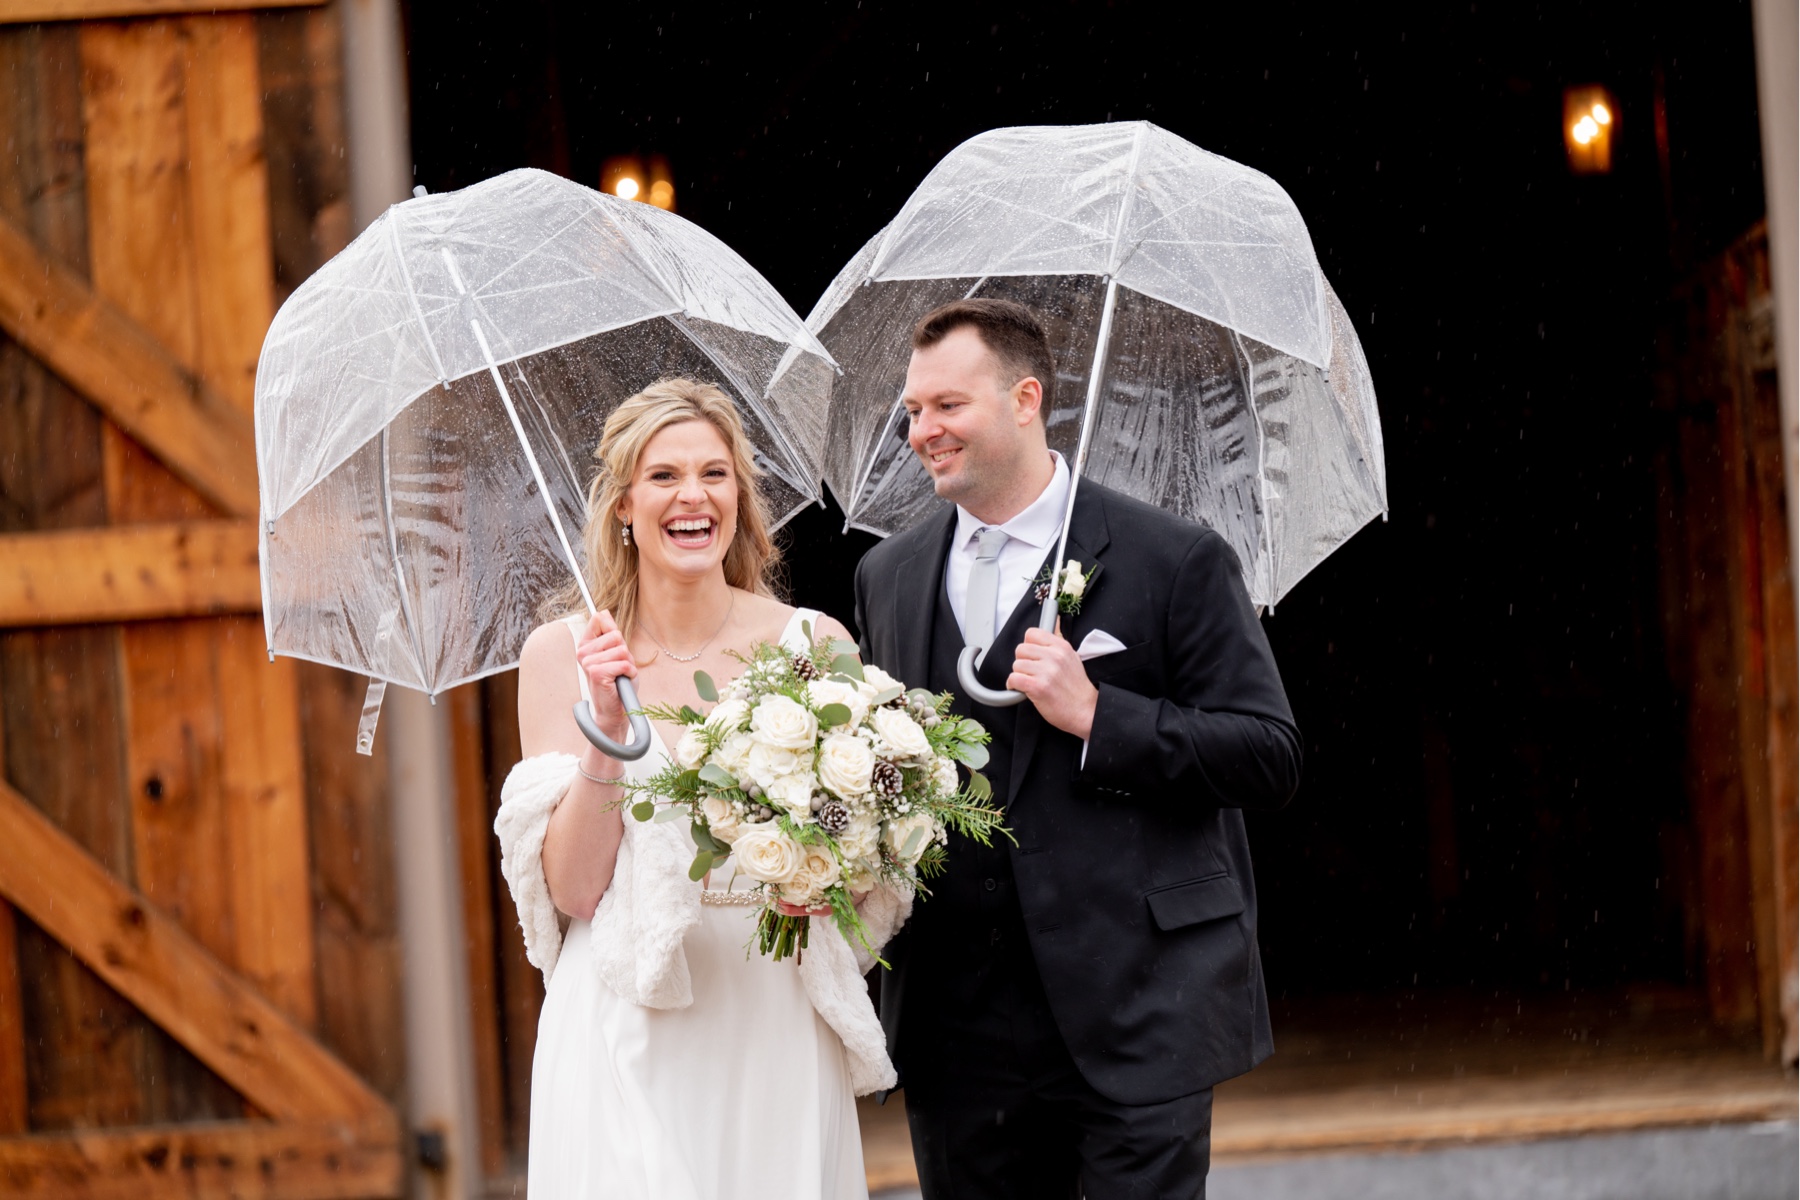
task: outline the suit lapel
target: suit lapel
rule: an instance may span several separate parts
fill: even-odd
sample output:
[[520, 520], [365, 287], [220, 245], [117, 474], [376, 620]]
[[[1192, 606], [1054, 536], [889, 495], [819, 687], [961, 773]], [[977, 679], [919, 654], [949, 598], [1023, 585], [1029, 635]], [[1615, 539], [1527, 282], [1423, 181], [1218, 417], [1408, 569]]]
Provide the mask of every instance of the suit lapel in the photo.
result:
[[892, 672], [909, 687], [926, 687], [929, 671], [933, 616], [949, 547], [950, 532], [955, 520], [955, 507], [946, 505], [944, 512], [921, 526], [923, 539], [915, 552], [897, 563], [892, 582], [892, 593], [895, 610], [894, 628], [897, 643]]
[[[1087, 489], [1077, 494], [1065, 560], [1074, 559], [1093, 574], [1088, 583], [1089, 590], [1096, 587], [1104, 570], [1103, 554], [1110, 541], [1101, 500]], [[1019, 705], [1006, 796], [1010, 805], [1022, 783], [1042, 732], [1048, 725], [1030, 702]], [[1079, 615], [1061, 622], [1062, 636], [1074, 645], [1079, 645], [1083, 622]]]

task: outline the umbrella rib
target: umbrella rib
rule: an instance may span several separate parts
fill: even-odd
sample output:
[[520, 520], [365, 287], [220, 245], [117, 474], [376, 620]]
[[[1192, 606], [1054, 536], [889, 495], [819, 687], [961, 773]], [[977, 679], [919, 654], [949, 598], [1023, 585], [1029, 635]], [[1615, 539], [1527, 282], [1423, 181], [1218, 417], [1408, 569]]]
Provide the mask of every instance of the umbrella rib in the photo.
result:
[[1249, 359], [1238, 331], [1227, 326], [1230, 330], [1242, 380], [1257, 436], [1256, 474], [1262, 513], [1262, 528], [1264, 551], [1267, 557], [1269, 577], [1268, 591], [1270, 612], [1273, 613], [1274, 599], [1279, 590], [1276, 581], [1277, 567], [1272, 537], [1273, 512], [1268, 491], [1265, 464], [1267, 438], [1261, 414], [1256, 404], [1256, 395], [1253, 381], [1247, 369]]
[[[733, 385], [769, 431], [780, 443], [790, 465], [805, 466], [806, 462], [796, 451], [780, 423], [772, 419], [760, 402], [759, 393], [750, 387], [738, 372], [722, 361], [706, 343], [687, 328], [685, 316], [671, 316], [667, 318]], [[789, 479], [790, 485], [796, 481]]]
[[448, 384], [445, 368], [436, 346], [429, 333], [412, 278], [398, 241], [398, 229], [400, 209], [397, 205], [393, 211], [393, 219], [388, 224], [389, 240], [392, 251], [422, 336], [437, 372], [439, 382], [447, 388]]

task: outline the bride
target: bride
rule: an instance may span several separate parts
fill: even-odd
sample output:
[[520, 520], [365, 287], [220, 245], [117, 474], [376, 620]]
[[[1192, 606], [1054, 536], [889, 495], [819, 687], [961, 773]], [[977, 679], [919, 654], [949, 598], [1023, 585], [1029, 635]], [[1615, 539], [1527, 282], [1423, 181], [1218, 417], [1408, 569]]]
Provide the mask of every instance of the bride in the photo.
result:
[[[621, 744], [629, 731], [614, 685], [620, 675], [635, 679], [642, 704], [704, 707], [693, 680], [698, 669], [723, 683], [741, 670], [733, 656], [762, 641], [802, 649], [806, 621], [816, 636], [849, 636], [832, 618], [780, 603], [767, 580], [777, 556], [757, 489], [751, 449], [731, 400], [713, 385], [669, 378], [624, 401], [605, 424], [584, 535], [590, 588], [599, 613], [551, 621], [530, 635], [521, 662], [519, 717], [524, 759], [508, 777], [495, 827], [531, 961], [545, 973], [546, 989], [533, 1067], [528, 1179], [533, 1198], [639, 1197], [657, 1200], [832, 1200], [867, 1196], [854, 1096], [894, 1084], [894, 1073], [861, 976], [868, 965], [828, 920], [815, 920], [801, 961], [767, 959], [750, 946], [759, 908], [729, 859], [698, 884], [686, 875], [693, 853], [685, 822], [645, 823], [622, 818], [620, 781], [646, 779], [664, 766], [679, 727], [662, 727], [644, 759], [621, 764], [586, 743], [571, 715], [577, 700], [591, 700], [598, 725]], [[878, 946], [904, 921], [911, 901], [882, 886], [859, 903]]]

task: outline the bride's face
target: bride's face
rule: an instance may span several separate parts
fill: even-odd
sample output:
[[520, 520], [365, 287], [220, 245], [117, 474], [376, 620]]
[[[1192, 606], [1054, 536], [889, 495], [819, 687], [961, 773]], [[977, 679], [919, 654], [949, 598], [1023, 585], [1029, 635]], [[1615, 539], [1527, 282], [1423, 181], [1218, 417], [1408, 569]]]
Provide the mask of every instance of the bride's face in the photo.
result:
[[630, 524], [642, 571], [692, 579], [719, 570], [736, 531], [739, 484], [726, 441], [708, 420], [689, 420], [660, 429], [646, 444], [620, 508], [619, 518]]

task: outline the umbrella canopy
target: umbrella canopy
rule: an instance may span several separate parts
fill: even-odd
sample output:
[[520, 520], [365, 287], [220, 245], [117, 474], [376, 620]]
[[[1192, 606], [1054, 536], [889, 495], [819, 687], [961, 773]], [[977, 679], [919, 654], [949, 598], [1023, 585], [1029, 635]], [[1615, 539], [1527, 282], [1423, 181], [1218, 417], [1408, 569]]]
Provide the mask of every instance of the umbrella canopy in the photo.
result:
[[618, 403], [664, 375], [685, 375], [715, 383], [733, 397], [752, 440], [777, 524], [818, 496], [826, 396], [835, 365], [796, 314], [757, 272], [716, 238], [672, 213], [601, 194], [543, 171], [516, 170], [462, 190], [396, 204], [293, 293], [274, 319], [258, 366], [256, 405], [265, 627], [271, 652], [328, 663], [432, 693], [514, 666], [545, 598], [568, 584], [581, 556], [585, 498], [604, 421]]
[[1035, 309], [1049, 330], [1056, 369], [1046, 421], [1050, 441], [1084, 476], [1213, 527], [1239, 554], [1253, 601], [1271, 606], [1317, 563], [1387, 506], [1381, 435], [1370, 373], [1351, 323], [1323, 276], [1301, 217], [1288, 195], [1267, 176], [1194, 146], [1155, 125], [1142, 122], [1069, 127], [1019, 127], [990, 131], [961, 144], [934, 169], [891, 222], [845, 266], [807, 320], [845, 371], [833, 389], [823, 476], [853, 525], [883, 535], [912, 526], [941, 503], [908, 446], [900, 401], [914, 322], [939, 303], [972, 296], [1015, 299]]

